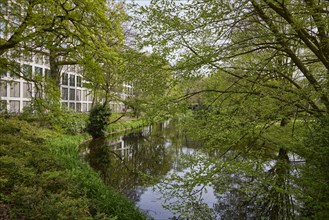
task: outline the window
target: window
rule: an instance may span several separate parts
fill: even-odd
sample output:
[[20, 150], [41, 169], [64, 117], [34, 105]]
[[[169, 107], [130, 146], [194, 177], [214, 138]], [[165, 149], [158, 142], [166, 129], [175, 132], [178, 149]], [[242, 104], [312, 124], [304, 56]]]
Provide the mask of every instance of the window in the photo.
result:
[[62, 102], [61, 108], [65, 110], [69, 109], [68, 108], [68, 103], [66, 102]]
[[68, 85], [68, 74], [66, 73], [65, 72], [62, 76], [62, 85]]
[[76, 103], [76, 110], [77, 112], [81, 112], [81, 103]]
[[69, 109], [75, 111], [75, 103], [69, 103]]
[[10, 71], [10, 75], [13, 79], [17, 79], [18, 77], [19, 75], [20, 77], [20, 64], [18, 63], [14, 63]]
[[32, 90], [32, 84], [30, 83], [25, 83], [24, 81], [23, 86], [23, 97], [26, 98], [31, 98]]
[[23, 67], [23, 76], [27, 78], [31, 78], [32, 74], [32, 67], [33, 66], [29, 65], [24, 64]]
[[79, 76], [77, 76], [77, 87], [82, 87], [82, 78]]
[[87, 112], [87, 105], [88, 104], [84, 103], [82, 105], [82, 110], [83, 112]]
[[77, 90], [76, 95], [76, 99], [77, 101], [81, 101], [81, 90]]
[[41, 65], [43, 64], [43, 56], [38, 54], [36, 55], [35, 56], [35, 62]]
[[34, 89], [35, 95], [35, 97], [40, 98], [44, 97], [43, 96], [43, 93], [44, 89], [42, 84], [37, 85], [39, 86], [35, 86], [35, 91]]
[[7, 101], [3, 100], [0, 100], [0, 112], [6, 112], [7, 110]]
[[83, 90], [82, 93], [82, 101], [87, 101], [87, 90]]
[[75, 75], [70, 75], [70, 86], [75, 86]]
[[23, 109], [26, 107], [30, 107], [31, 103], [30, 101], [23, 101]]
[[7, 83], [4, 81], [0, 81], [0, 97], [6, 97], [7, 95]]
[[20, 97], [20, 83], [18, 82], [12, 82], [10, 88], [10, 97]]
[[10, 102], [10, 107], [9, 111], [12, 113], [19, 113], [20, 109], [20, 101], [10, 101], [9, 104]]
[[92, 101], [93, 100], [93, 96], [92, 93], [89, 93], [88, 96], [88, 101]]
[[51, 78], [51, 73], [49, 69], [45, 69], [45, 77], [47, 78]]
[[35, 76], [40, 77], [42, 77], [42, 68], [39, 67], [35, 67]]
[[69, 100], [75, 100], [75, 89], [70, 89]]
[[62, 88], [62, 100], [68, 100], [68, 89], [66, 88]]

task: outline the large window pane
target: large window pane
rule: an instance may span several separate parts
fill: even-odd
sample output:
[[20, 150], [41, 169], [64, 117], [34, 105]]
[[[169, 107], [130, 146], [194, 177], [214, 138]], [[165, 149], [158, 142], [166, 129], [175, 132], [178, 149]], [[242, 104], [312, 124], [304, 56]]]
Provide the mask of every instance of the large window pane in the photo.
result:
[[68, 100], [68, 89], [66, 88], [62, 88], [62, 99], [64, 100]]
[[79, 76], [77, 76], [77, 87], [82, 87], [82, 78]]
[[51, 73], [49, 69], [45, 69], [45, 76], [46, 78], [50, 78], [51, 77]]
[[75, 100], [75, 89], [70, 89], [69, 99], [71, 100]]
[[62, 76], [62, 85], [68, 85], [68, 74], [66, 73], [65, 72]]
[[82, 111], [81, 108], [81, 103], [76, 103], [76, 110], [77, 112], [81, 112]]
[[77, 101], [81, 101], [81, 90], [77, 90], [76, 95], [76, 99]]
[[5, 100], [0, 100], [0, 113], [8, 111], [7, 110], [7, 101]]
[[75, 103], [69, 103], [69, 109], [75, 111]]
[[23, 101], [23, 111], [25, 107], [30, 107], [31, 106], [31, 102], [29, 101]]
[[89, 93], [87, 97], [88, 97], [88, 101], [92, 101], [93, 100], [93, 96], [92, 93]]
[[43, 98], [43, 93], [44, 89], [42, 84], [41, 86], [39, 83], [39, 85], [35, 87], [34, 91], [35, 93], [35, 97], [39, 98]]
[[20, 83], [18, 82], [12, 82], [10, 88], [10, 97], [20, 97]]
[[82, 105], [82, 110], [83, 112], [87, 112], [87, 105], [88, 104], [84, 103]]
[[29, 78], [31, 78], [32, 74], [32, 66], [30, 65], [24, 64], [23, 67], [23, 76]]
[[32, 84], [30, 83], [23, 83], [23, 97], [26, 98], [31, 98], [32, 90]]
[[42, 77], [42, 68], [40, 67], [35, 67], [35, 76], [40, 77]]
[[87, 90], [83, 90], [82, 93], [82, 99], [83, 101], [87, 101]]
[[9, 111], [12, 113], [19, 113], [20, 109], [20, 102], [18, 101], [10, 101], [10, 107]]
[[18, 75], [19, 77], [21, 73], [20, 72], [20, 64], [18, 63], [14, 63], [12, 67], [11, 65], [10, 71], [10, 75], [13, 79], [17, 79], [18, 77]]
[[70, 75], [70, 86], [75, 86], [75, 75]]
[[7, 95], [7, 82], [3, 81], [0, 81], [0, 96], [2, 97], [6, 97]]

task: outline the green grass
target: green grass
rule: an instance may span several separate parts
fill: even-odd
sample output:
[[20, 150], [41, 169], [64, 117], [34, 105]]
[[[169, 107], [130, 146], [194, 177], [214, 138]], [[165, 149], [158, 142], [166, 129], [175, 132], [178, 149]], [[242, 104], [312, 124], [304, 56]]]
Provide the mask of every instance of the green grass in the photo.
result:
[[16, 117], [8, 118], [0, 117], [0, 219], [116, 219], [145, 219], [144, 215], [140, 213], [130, 201], [104, 184], [98, 173], [93, 170], [90, 166], [80, 159], [79, 155], [78, 144], [87, 137], [83, 135], [70, 135], [64, 134], [55, 129], [51, 129], [40, 126], [37, 122], [27, 122]]
[[144, 120], [140, 119], [133, 119], [129, 120], [125, 120], [119, 121], [113, 124], [110, 124], [108, 128], [108, 132], [110, 133], [123, 131], [128, 130], [130, 130], [145, 126], [146, 124], [146, 122]]

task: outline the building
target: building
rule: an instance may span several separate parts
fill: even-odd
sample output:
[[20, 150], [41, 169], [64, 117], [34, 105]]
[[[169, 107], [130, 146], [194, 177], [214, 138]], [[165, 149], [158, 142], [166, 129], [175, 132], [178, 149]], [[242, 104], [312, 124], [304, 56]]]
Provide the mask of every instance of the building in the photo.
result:
[[[11, 113], [18, 113], [23, 111], [24, 107], [29, 106], [33, 97], [39, 96], [40, 97], [44, 97], [42, 90], [33, 82], [28, 81], [6, 70], [2, 70], [0, 78], [0, 111], [6, 110]], [[76, 70], [77, 68], [68, 67], [62, 69], [61, 74], [62, 75], [60, 87], [61, 93], [61, 106], [68, 109], [79, 112], [86, 112], [90, 110], [92, 105], [92, 95], [91, 91], [83, 86], [84, 82], [81, 75]], [[30, 61], [23, 60], [17, 62], [19, 70], [23, 75], [30, 78], [39, 77], [49, 77], [50, 71], [48, 61], [43, 57], [34, 56]]]
[[[0, 71], [0, 112], [7, 111], [11, 113], [19, 113], [23, 111], [24, 107], [29, 106], [33, 97], [39, 96], [40, 97], [44, 97], [43, 91], [39, 89], [35, 83], [26, 80], [8, 71]], [[61, 74], [60, 90], [61, 92], [61, 108], [79, 112], [88, 112], [92, 108], [93, 100], [93, 96], [92, 91], [84, 86], [85, 81], [79, 72], [79, 67], [75, 66], [67, 66], [62, 69]], [[22, 75], [33, 78], [37, 76], [46, 78], [49, 77], [50, 70], [48, 61], [44, 57], [40, 58], [35, 56], [29, 61], [21, 61], [17, 62]], [[118, 100], [125, 100], [132, 96], [133, 92], [133, 87], [131, 84], [123, 83], [123, 91], [117, 92]], [[122, 101], [110, 101], [110, 109], [115, 112], [121, 112], [127, 109]]]
[[[44, 92], [45, 83], [35, 83], [32, 79], [39, 79], [38, 82], [42, 81], [50, 76], [50, 71], [49, 58], [45, 55], [38, 54], [30, 55], [23, 55], [19, 54], [15, 60], [17, 66], [15, 71], [5, 70], [0, 70], [0, 111], [7, 111], [13, 113], [18, 113], [23, 111], [24, 107], [29, 106], [34, 97], [46, 98]], [[85, 112], [90, 111], [93, 103], [93, 98], [92, 91], [84, 86], [85, 82], [82, 76], [81, 68], [76, 65], [62, 67], [60, 72], [61, 76], [60, 84], [61, 98], [61, 108], [80, 112]], [[24, 7], [20, 5], [23, 2], [13, 0], [9, 1], [0, 1], [0, 17], [4, 19], [0, 19], [0, 40], [10, 39], [12, 31], [24, 20]], [[117, 100], [109, 103], [112, 110], [117, 112], [124, 111], [125, 107], [122, 101], [128, 98], [132, 93], [133, 86], [123, 83], [123, 91], [116, 92]], [[10, 50], [0, 56], [13, 57]], [[18, 13], [8, 13], [13, 7]], [[34, 27], [27, 29], [33, 33]], [[61, 46], [65, 47], [65, 42]]]

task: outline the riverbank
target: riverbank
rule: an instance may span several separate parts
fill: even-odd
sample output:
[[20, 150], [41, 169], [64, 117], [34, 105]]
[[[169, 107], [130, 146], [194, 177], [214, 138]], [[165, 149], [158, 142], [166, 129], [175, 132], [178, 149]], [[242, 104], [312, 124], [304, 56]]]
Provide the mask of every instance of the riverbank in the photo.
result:
[[[91, 167], [80, 159], [77, 145], [89, 137], [85, 134], [73, 134], [75, 130], [80, 131], [84, 126], [77, 121], [70, 126], [59, 129], [51, 126], [43, 120], [23, 120], [16, 116], [0, 116], [0, 211], [0, 219], [122, 219], [145, 219], [144, 215], [127, 199], [103, 183], [98, 173], [94, 171]], [[63, 119], [66, 123], [71, 120]]]

